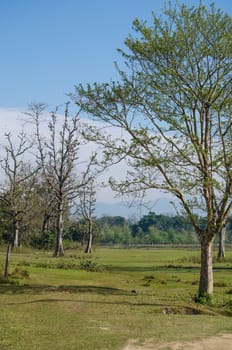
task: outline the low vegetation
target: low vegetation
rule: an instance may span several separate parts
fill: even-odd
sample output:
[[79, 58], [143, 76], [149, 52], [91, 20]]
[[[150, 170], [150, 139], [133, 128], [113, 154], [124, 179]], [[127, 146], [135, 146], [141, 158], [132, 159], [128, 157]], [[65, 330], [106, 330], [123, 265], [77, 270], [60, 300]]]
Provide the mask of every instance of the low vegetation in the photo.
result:
[[[23, 249], [12, 253], [9, 280], [2, 279], [0, 285], [1, 313], [0, 350], [45, 350], [49, 349], [82, 350], [91, 350], [122, 349], [129, 339], [138, 339], [141, 344], [147, 339], [151, 339], [157, 344], [175, 341], [190, 341], [225, 332], [230, 332], [232, 325], [232, 306], [231, 299], [232, 281], [231, 270], [232, 253], [227, 249], [227, 258], [222, 262], [215, 262], [214, 267], [214, 296], [209, 300], [196, 300], [200, 264], [199, 249], [187, 248], [153, 248], [123, 249], [97, 247], [93, 254], [87, 256], [79, 250], [67, 250], [65, 258], [52, 258], [52, 251]], [[2, 250], [0, 263], [3, 270], [5, 250]]]

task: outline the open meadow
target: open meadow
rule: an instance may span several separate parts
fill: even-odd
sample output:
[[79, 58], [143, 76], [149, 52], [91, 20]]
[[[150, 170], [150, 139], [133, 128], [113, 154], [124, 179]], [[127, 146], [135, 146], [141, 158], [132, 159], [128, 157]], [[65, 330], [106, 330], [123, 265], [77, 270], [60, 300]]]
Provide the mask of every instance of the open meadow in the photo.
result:
[[[10, 277], [8, 282], [1, 280], [0, 287], [0, 350], [7, 350], [107, 350], [129, 349], [128, 341], [141, 345], [149, 341], [159, 349], [172, 349], [168, 344], [175, 342], [189, 342], [212, 336], [231, 333], [232, 327], [232, 252], [227, 249], [227, 257], [223, 263], [214, 262], [214, 298], [207, 304], [193, 302], [198, 289], [199, 265], [199, 248], [140, 248], [123, 249], [96, 247], [93, 254], [89, 256], [77, 250], [67, 250], [64, 258], [53, 258], [50, 251], [23, 250], [11, 254]], [[5, 252], [2, 248], [0, 264], [3, 270]]]

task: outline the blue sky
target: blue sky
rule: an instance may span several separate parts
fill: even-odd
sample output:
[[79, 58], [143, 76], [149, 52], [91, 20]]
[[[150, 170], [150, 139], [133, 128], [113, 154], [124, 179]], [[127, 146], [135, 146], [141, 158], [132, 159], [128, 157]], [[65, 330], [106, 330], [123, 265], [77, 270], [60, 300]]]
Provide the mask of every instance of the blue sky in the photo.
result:
[[[1, 45], [0, 66], [1, 87], [0, 94], [0, 108], [26, 108], [29, 103], [36, 101], [44, 102], [53, 107], [66, 101], [66, 93], [73, 92], [75, 84], [97, 81], [101, 82], [117, 78], [114, 61], [120, 61], [120, 56], [117, 52], [117, 48], [122, 48], [124, 40], [131, 31], [132, 22], [136, 17], [149, 20], [153, 11], [160, 13], [165, 1], [161, 0], [0, 0], [0, 41]], [[216, 6], [231, 14], [232, 10], [231, 0], [215, 0]], [[199, 3], [199, 1], [187, 0], [182, 2], [190, 6]], [[209, 5], [212, 1], [203, 0], [203, 4]]]
[[[114, 62], [120, 62], [121, 57], [117, 52], [117, 48], [123, 48], [124, 41], [128, 34], [132, 32], [132, 22], [136, 17], [145, 20], [151, 20], [152, 11], [160, 14], [165, 2], [164, 0], [0, 0], [0, 43], [1, 47], [0, 64], [0, 76], [1, 80], [0, 97], [0, 144], [5, 131], [13, 131], [17, 133], [21, 126], [21, 121], [23, 113], [31, 102], [45, 102], [51, 110], [59, 105], [63, 105], [67, 100], [66, 94], [74, 91], [74, 84], [92, 82], [103, 82], [117, 78]], [[154, 197], [157, 203], [155, 210], [169, 212], [168, 205], [163, 194], [157, 193]], [[108, 187], [104, 187], [98, 194], [98, 201], [114, 203], [113, 195]], [[126, 216], [126, 207], [115, 207], [112, 203], [112, 207], [101, 207], [101, 213], [111, 212]], [[215, 0], [215, 5], [232, 15], [231, 0]], [[199, 4], [199, 0], [184, 0], [179, 2], [190, 6]], [[202, 0], [202, 4], [209, 5], [212, 1], [210, 0]], [[120, 168], [115, 172], [121, 174], [126, 169]]]

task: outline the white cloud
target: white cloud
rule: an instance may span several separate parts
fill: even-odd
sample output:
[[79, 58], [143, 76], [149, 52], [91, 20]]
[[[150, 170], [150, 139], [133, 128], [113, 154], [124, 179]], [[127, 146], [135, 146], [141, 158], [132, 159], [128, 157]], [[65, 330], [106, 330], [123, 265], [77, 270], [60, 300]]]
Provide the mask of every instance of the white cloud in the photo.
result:
[[[5, 141], [5, 133], [11, 133], [14, 141], [14, 136], [17, 143], [17, 136], [23, 129], [26, 134], [30, 137], [33, 133], [33, 125], [30, 121], [30, 117], [24, 113], [27, 112], [16, 108], [8, 108], [6, 109], [0, 108], [0, 126], [1, 124], [0, 133], [0, 158], [4, 157], [3, 156], [3, 149], [1, 149], [1, 145], [4, 145]], [[114, 195], [109, 186], [104, 185], [104, 187], [99, 188], [97, 192], [97, 200], [104, 202], [112, 202], [116, 201]], [[92, 143], [90, 144], [82, 146], [81, 149], [80, 158], [78, 163], [80, 163], [79, 167], [83, 168], [85, 163], [83, 162], [87, 162], [92, 153], [98, 148]], [[99, 182], [107, 182], [107, 177], [112, 175], [112, 171], [111, 171], [100, 177]], [[46, 122], [41, 124], [42, 129], [42, 133], [46, 134], [48, 131]], [[0, 170], [0, 176], [2, 179], [3, 175], [1, 169]]]
[[[0, 108], [0, 122], [1, 126], [0, 131], [0, 144], [4, 144], [4, 133], [11, 132], [12, 136], [16, 137], [23, 127], [25, 133], [29, 136], [33, 134], [33, 125], [29, 122], [30, 118], [25, 113], [25, 111], [15, 108], [10, 108], [6, 109]], [[118, 179], [122, 179], [125, 174], [127, 169], [125, 163], [121, 163], [114, 166], [102, 175], [99, 180], [100, 183], [104, 181], [105, 185], [97, 189], [97, 201], [111, 203], [120, 202], [119, 198], [115, 197], [115, 195], [110, 188], [106, 184], [110, 175]], [[96, 150], [96, 146], [92, 143], [82, 147], [80, 155], [80, 162], [85, 161], [89, 158], [92, 152]], [[106, 132], [108, 132], [113, 136], [119, 138], [126, 138], [125, 132], [115, 127], [109, 127], [111, 128], [106, 128]], [[170, 196], [164, 194], [159, 191], [150, 191], [149, 195], [147, 196], [148, 200], [155, 201], [163, 197], [170, 198]], [[43, 133], [47, 133], [47, 123], [44, 123], [42, 127]], [[99, 123], [94, 122], [95, 126]], [[87, 123], [90, 123], [89, 119]]]
[[17, 109], [9, 108], [6, 109], [0, 108], [0, 120], [1, 128], [0, 133], [1, 139], [5, 132], [15, 132], [20, 130], [21, 128], [22, 130], [22, 119], [24, 115], [22, 111]]

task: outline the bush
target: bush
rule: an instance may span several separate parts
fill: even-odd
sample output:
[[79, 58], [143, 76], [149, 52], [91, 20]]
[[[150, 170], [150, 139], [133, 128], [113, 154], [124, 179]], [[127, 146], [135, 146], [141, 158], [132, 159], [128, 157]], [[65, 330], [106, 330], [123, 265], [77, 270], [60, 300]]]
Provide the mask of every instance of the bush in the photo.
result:
[[85, 270], [89, 272], [102, 272], [103, 270], [103, 266], [99, 265], [95, 262], [90, 259], [86, 259], [80, 258], [80, 266], [79, 264], [80, 269]]
[[55, 239], [55, 235], [54, 232], [50, 231], [45, 231], [42, 235], [39, 236], [35, 236], [31, 238], [31, 243], [32, 247], [39, 249], [52, 249], [54, 246]]

